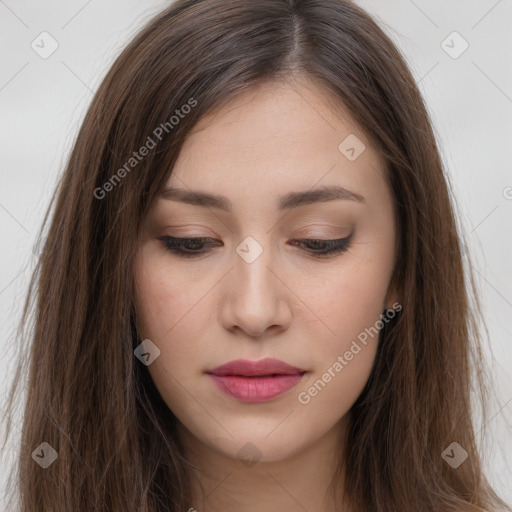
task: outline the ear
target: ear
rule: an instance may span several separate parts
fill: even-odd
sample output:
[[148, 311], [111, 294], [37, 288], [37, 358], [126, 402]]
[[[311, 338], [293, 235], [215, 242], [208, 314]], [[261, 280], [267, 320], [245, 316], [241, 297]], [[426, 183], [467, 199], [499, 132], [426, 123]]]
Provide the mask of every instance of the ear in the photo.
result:
[[394, 309], [392, 304], [401, 304], [400, 298], [402, 294], [401, 294], [399, 289], [395, 278], [393, 277], [389, 285], [388, 290], [385, 301], [385, 307], [387, 310]]

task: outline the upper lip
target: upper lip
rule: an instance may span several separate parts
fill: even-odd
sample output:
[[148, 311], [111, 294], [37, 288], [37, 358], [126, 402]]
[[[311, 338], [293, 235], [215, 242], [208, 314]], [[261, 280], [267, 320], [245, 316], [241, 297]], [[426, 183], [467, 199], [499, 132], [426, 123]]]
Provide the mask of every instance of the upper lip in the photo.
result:
[[280, 360], [271, 358], [268, 358], [256, 361], [253, 361], [240, 359], [231, 361], [206, 372], [207, 373], [220, 376], [228, 376], [232, 375], [247, 376], [285, 375], [304, 373], [305, 370], [292, 366]]

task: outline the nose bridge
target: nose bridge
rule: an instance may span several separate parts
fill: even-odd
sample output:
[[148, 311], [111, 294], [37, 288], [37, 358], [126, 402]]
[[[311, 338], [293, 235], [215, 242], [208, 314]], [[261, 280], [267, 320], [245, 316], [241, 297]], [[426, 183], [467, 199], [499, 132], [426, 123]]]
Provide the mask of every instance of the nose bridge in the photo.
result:
[[236, 325], [251, 335], [255, 336], [260, 334], [269, 327], [283, 324], [289, 321], [286, 307], [282, 302], [283, 297], [280, 296], [282, 283], [274, 274], [276, 263], [277, 248], [269, 248], [271, 236], [258, 237], [248, 236], [235, 248], [236, 254], [232, 276], [234, 286], [230, 286], [229, 315], [223, 319], [228, 322], [230, 328]]
[[239, 292], [243, 301], [245, 297], [245, 307], [249, 310], [256, 308], [262, 308], [265, 303], [268, 307], [274, 287], [272, 281], [276, 279], [268, 267], [272, 268], [272, 261], [274, 260], [273, 251], [269, 244], [270, 237], [258, 237], [258, 240], [252, 236], [248, 236], [235, 248], [237, 255], [235, 266], [235, 274], [240, 289]]

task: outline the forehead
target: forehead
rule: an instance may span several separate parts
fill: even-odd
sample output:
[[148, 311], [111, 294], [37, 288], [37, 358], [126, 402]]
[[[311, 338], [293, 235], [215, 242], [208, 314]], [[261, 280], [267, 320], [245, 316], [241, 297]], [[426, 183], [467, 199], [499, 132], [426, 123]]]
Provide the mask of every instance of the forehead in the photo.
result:
[[[361, 128], [353, 120], [339, 99], [317, 84], [304, 80], [286, 83], [268, 83], [257, 86], [238, 96], [216, 111], [202, 118], [187, 137], [168, 182], [168, 186], [215, 192], [231, 197], [235, 204], [237, 198], [257, 195], [271, 197], [283, 195], [293, 190], [303, 190], [319, 186], [340, 185], [355, 192], [378, 193], [385, 184], [385, 166], [381, 157]], [[356, 158], [347, 158], [347, 145], [356, 147]]]

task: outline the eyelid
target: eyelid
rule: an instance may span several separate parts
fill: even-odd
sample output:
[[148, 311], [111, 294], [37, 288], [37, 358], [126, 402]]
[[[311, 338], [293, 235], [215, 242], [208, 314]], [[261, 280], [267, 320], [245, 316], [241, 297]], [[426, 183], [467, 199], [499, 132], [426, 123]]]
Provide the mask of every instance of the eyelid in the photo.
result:
[[294, 239], [299, 238], [320, 239], [327, 240], [336, 240], [349, 237], [352, 231], [347, 229], [343, 231], [338, 230], [335, 232], [325, 232], [305, 230], [301, 230], [292, 236]]
[[[322, 251], [311, 249], [300, 249], [305, 253], [316, 259], [330, 259], [349, 251], [353, 240], [354, 230], [349, 236], [342, 238], [327, 239], [323, 238], [296, 238], [292, 239], [290, 245], [295, 246], [306, 245], [318, 242], [325, 245], [329, 248]], [[164, 236], [159, 238], [168, 251], [180, 257], [191, 259], [198, 258], [211, 252], [210, 250], [204, 249], [197, 251], [180, 248], [180, 244], [197, 243], [200, 245], [206, 245], [210, 247], [217, 245], [218, 241], [209, 237], [180, 237]]]
[[[214, 238], [218, 236], [213, 232], [204, 226], [191, 224], [186, 224], [184, 225], [171, 225], [165, 226], [164, 230], [173, 230], [173, 234], [166, 236], [177, 238]], [[197, 229], [197, 232], [194, 232], [194, 229]], [[205, 233], [207, 230], [210, 234]], [[183, 229], [183, 232], [179, 231]]]

